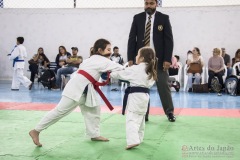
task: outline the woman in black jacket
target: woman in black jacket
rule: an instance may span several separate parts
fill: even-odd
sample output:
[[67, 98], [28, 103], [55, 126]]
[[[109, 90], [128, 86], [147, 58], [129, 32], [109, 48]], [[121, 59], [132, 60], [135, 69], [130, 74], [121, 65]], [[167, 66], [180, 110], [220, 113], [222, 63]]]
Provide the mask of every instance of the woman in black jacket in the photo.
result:
[[44, 50], [41, 46], [38, 50], [38, 53], [33, 56], [33, 58], [28, 61], [29, 63], [29, 69], [31, 73], [31, 77], [30, 79], [33, 83], [36, 75], [37, 76], [40, 77], [43, 70], [44, 69], [46, 69], [50, 63], [49, 59], [47, 57], [44, 53]]

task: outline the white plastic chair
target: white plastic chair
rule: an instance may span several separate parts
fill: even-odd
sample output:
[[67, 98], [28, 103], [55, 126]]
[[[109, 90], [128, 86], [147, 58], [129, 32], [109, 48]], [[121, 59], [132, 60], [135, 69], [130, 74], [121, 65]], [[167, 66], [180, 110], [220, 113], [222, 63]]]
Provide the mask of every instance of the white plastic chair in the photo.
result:
[[240, 69], [240, 62], [238, 62], [234, 64], [233, 67], [232, 71], [232, 75], [237, 75], [236, 67], [238, 66], [238, 69]]
[[174, 78], [175, 78], [175, 80], [179, 82], [181, 87], [182, 85], [181, 81], [182, 79], [182, 72], [183, 66], [181, 62], [177, 62], [179, 67], [178, 72], [178, 74], [173, 76], [168, 76]]
[[[223, 78], [223, 82], [224, 84], [227, 77], [227, 67], [228, 66], [224, 65], [225, 72], [224, 73]], [[208, 81], [209, 76], [208, 71], [208, 67], [206, 67], [206, 71], [207, 83]]]
[[[187, 86], [188, 76], [187, 73], [188, 67], [187, 63], [184, 67], [184, 86], [183, 90], [186, 91], [187, 90]], [[204, 66], [202, 67], [201, 80], [201, 84], [204, 84], [205, 82], [205, 74], [206, 74], [205, 70], [206, 70]], [[194, 76], [193, 77], [194, 79]]]

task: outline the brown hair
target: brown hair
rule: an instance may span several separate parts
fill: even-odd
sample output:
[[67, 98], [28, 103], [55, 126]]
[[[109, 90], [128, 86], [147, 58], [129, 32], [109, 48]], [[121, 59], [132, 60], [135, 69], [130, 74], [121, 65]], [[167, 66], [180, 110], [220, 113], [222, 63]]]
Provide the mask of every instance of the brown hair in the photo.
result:
[[155, 80], [157, 80], [157, 59], [155, 55], [155, 53], [153, 49], [149, 47], [142, 47], [144, 48], [140, 48], [139, 53], [141, 58], [142, 57], [144, 58], [144, 62], [147, 63], [146, 72], [149, 76], [148, 78], [150, 79], [153, 78]]
[[91, 48], [93, 48], [91, 54], [92, 55], [100, 55], [100, 53], [98, 51], [99, 48], [103, 50], [105, 50], [107, 45], [110, 44], [111, 44], [108, 40], [104, 39], [99, 39], [93, 44], [95, 45]]
[[197, 51], [199, 56], [201, 55], [200, 50], [198, 47], [195, 47], [193, 48]]
[[64, 54], [67, 54], [66, 48], [63, 46], [59, 46], [59, 55], [62, 55], [60, 51], [60, 47], [61, 48], [64, 50]]
[[240, 49], [238, 49], [235, 54], [235, 58], [238, 58], [238, 54], [240, 51]]
[[45, 56], [44, 50], [41, 46], [40, 48], [39, 46], [38, 51], [41, 49], [43, 50], [43, 53], [40, 55], [43, 57], [44, 61], [43, 60], [42, 64], [43, 66], [45, 60], [47, 63], [50, 62], [46, 55]]

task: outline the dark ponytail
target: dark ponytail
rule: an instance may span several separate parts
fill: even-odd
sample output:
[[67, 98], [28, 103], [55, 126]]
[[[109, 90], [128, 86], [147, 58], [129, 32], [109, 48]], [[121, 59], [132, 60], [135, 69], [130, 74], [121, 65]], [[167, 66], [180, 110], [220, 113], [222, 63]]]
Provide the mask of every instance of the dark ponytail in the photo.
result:
[[152, 79], [157, 80], [157, 65], [158, 61], [155, 55], [155, 53], [153, 49], [149, 47], [144, 47], [139, 50], [140, 56], [144, 58], [144, 62], [147, 64], [146, 71], [145, 69], [146, 73], [150, 76], [148, 77], [149, 79], [154, 78]]
[[101, 55], [98, 51], [99, 48], [103, 50], [105, 50], [107, 45], [110, 44], [111, 44], [108, 40], [104, 39], [98, 39], [94, 44], [94, 46], [92, 48], [91, 55]]

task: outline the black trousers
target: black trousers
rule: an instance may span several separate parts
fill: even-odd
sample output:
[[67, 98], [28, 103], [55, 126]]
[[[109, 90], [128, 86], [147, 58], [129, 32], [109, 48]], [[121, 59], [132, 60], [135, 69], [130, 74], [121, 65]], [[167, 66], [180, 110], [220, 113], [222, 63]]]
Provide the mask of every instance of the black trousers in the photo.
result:
[[[162, 69], [158, 69], [158, 80], [156, 82], [157, 87], [160, 98], [163, 108], [164, 111], [166, 115], [167, 115], [174, 112], [174, 108], [172, 99], [171, 92], [168, 82], [169, 80], [169, 76], [168, 71], [163, 71]], [[146, 117], [148, 117], [149, 113], [149, 107], [146, 114]]]
[[211, 88], [211, 82], [215, 75], [218, 79], [220, 84], [221, 84], [221, 85], [223, 89], [224, 84], [223, 83], [223, 79], [224, 71], [221, 71], [217, 73], [214, 72], [209, 70], [208, 73], [209, 76], [208, 81], [208, 88]]
[[29, 65], [29, 69], [31, 73], [30, 79], [32, 83], [33, 82], [34, 82], [35, 75], [38, 74], [38, 65], [36, 64], [31, 64]]
[[178, 74], [178, 68], [169, 68], [168, 73], [169, 71], [169, 76], [179, 75]]

